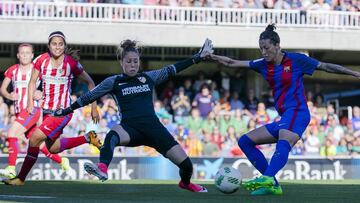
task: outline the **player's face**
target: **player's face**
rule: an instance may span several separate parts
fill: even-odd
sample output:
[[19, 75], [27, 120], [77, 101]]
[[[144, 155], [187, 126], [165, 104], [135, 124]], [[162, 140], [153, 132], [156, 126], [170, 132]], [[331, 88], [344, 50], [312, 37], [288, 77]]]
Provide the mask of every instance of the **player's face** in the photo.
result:
[[129, 76], [134, 76], [138, 73], [140, 65], [140, 61], [138, 53], [134, 52], [127, 52], [121, 62], [121, 65], [125, 74], [126, 74]]
[[33, 56], [33, 51], [32, 47], [28, 46], [23, 46], [18, 49], [17, 57], [21, 65], [27, 65], [31, 63], [34, 55]]
[[57, 58], [63, 55], [65, 50], [65, 42], [63, 38], [59, 37], [53, 37], [51, 40], [49, 45], [48, 46], [50, 52], [52, 56], [52, 57]]
[[270, 39], [263, 39], [259, 41], [259, 45], [261, 53], [264, 58], [267, 62], [274, 62], [278, 54], [281, 53], [280, 50], [279, 44], [274, 45], [271, 41]]

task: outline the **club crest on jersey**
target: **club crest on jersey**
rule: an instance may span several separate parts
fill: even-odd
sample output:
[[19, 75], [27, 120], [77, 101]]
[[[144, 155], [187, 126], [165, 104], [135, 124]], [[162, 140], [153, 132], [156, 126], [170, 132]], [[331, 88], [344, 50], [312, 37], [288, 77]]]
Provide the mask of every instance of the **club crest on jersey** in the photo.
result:
[[146, 78], [144, 77], [138, 77], [138, 80], [143, 83], [147, 82], [146, 81]]
[[291, 66], [285, 66], [284, 68], [284, 72], [288, 73], [291, 72]]

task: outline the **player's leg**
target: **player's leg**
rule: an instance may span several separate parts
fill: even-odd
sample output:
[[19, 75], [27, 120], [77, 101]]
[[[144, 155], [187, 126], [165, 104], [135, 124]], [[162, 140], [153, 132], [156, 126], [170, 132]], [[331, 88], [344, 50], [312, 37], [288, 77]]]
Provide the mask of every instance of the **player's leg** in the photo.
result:
[[[238, 144], [248, 159], [258, 171], [262, 174], [264, 174], [268, 166], [268, 162], [263, 154], [255, 145], [273, 143], [277, 142], [277, 132], [275, 127], [274, 129], [274, 122], [265, 126], [256, 129], [244, 135], [239, 139]], [[256, 178], [251, 180], [242, 182], [242, 185], [245, 189], [250, 190], [254, 190], [262, 186], [257, 182], [261, 179]]]
[[40, 116], [41, 110], [38, 108], [34, 108], [34, 109], [31, 115], [24, 109], [17, 114], [15, 122], [13, 124], [8, 131], [9, 154], [8, 160], [9, 164], [6, 168], [3, 173], [0, 174], [2, 176], [9, 178], [13, 178], [16, 176], [16, 172], [15, 167], [18, 154], [18, 138], [24, 134], [25, 133], [30, 131], [36, 124], [36, 123]]
[[258, 184], [265, 186], [262, 188], [260, 188], [252, 193], [252, 195], [282, 194], [281, 188], [274, 184], [271, 187], [270, 183], [275, 181], [275, 176], [279, 170], [281, 170], [286, 164], [288, 159], [289, 153], [291, 149], [301, 137], [302, 134], [305, 130], [310, 120], [310, 115], [307, 109], [303, 110], [292, 110], [286, 111], [283, 115], [281, 119], [277, 124], [279, 131], [279, 138], [276, 147], [275, 151], [272, 157], [268, 167]]
[[8, 131], [9, 154], [8, 159], [8, 165], [0, 174], [0, 176], [8, 178], [14, 178], [16, 175], [16, 162], [18, 155], [18, 150], [19, 152], [18, 145], [18, 139], [26, 130], [26, 128], [16, 121], [15, 121]]
[[181, 178], [179, 185], [180, 188], [188, 190], [192, 192], [207, 192], [206, 188], [200, 185], [192, 183], [190, 180], [193, 173], [193, 165], [190, 159], [182, 148], [174, 138], [168, 131], [160, 122], [157, 118], [155, 121], [150, 121], [148, 125], [141, 130], [146, 136], [147, 140], [149, 140], [148, 146], [150, 146], [154, 148], [165, 157], [169, 159], [172, 162], [179, 167], [179, 174]]
[[[267, 127], [263, 126], [261, 127], [256, 129], [240, 137], [239, 141], [238, 139], [238, 144], [241, 149], [255, 168], [262, 174], [265, 172], [268, 166], [268, 163], [262, 152], [255, 146], [258, 145], [272, 143], [274, 143], [278, 140], [268, 131]], [[271, 126], [273, 124], [270, 124], [270, 128]]]
[[99, 148], [101, 147], [101, 142], [94, 131], [89, 131], [86, 135], [77, 137], [66, 138], [62, 138], [58, 139], [61, 134], [63, 129], [67, 124], [71, 120], [72, 114], [62, 117], [53, 117], [48, 115], [41, 125], [41, 130], [50, 138], [46, 141], [46, 145], [49, 151], [54, 154], [59, 153], [67, 149], [70, 149], [86, 143], [90, 143]]
[[47, 139], [47, 137], [41, 130], [37, 128], [32, 135], [29, 140], [29, 145], [26, 157], [25, 158], [21, 169], [19, 173], [16, 178], [5, 180], [3, 182], [8, 185], [24, 185], [24, 180], [25, 182], [26, 177], [37, 160], [39, 152], [39, 147], [43, 141]]
[[128, 145], [131, 139], [129, 133], [127, 132], [132, 132], [133, 136], [139, 133], [127, 126], [126, 126], [124, 130], [124, 127], [120, 125], [115, 125], [106, 135], [104, 142], [104, 144], [100, 149], [100, 160], [98, 164], [89, 163], [85, 163], [84, 167], [87, 172], [92, 175], [94, 175], [100, 179], [98, 180], [105, 181], [108, 179], [107, 171], [110, 164], [112, 160], [115, 147], [118, 146], [124, 146]]
[[165, 157], [166, 157], [175, 164], [179, 167], [179, 173], [181, 180], [179, 183], [180, 188], [188, 190], [192, 192], [207, 192], [206, 188], [200, 185], [189, 182], [193, 173], [193, 165], [190, 158], [189, 158], [185, 152], [179, 144], [176, 144], [165, 153]]

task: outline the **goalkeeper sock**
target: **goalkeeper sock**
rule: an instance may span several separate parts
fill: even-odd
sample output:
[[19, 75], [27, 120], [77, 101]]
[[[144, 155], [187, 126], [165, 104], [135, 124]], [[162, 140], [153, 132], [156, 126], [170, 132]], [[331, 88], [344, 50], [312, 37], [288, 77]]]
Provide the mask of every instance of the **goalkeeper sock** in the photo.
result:
[[190, 184], [190, 180], [193, 172], [193, 166], [191, 161], [189, 157], [187, 157], [184, 161], [179, 164], [178, 166], [180, 170], [179, 169], [179, 174], [181, 178], [181, 181], [186, 185]]
[[113, 157], [114, 149], [120, 142], [120, 138], [118, 134], [113, 130], [112, 130], [106, 135], [104, 143], [100, 150], [100, 163], [105, 163], [108, 167]]

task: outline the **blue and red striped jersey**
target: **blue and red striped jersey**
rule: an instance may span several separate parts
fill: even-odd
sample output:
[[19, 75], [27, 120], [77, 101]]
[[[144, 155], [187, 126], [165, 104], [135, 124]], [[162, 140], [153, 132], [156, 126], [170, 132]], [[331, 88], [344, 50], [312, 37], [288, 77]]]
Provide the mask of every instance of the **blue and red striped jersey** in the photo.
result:
[[284, 56], [282, 61], [280, 65], [275, 65], [272, 63], [268, 62], [263, 58], [255, 60], [249, 61], [250, 68], [261, 74], [268, 82], [272, 90], [274, 96], [275, 102], [275, 107], [280, 115], [288, 109], [298, 109], [296, 110], [307, 108], [307, 104], [305, 94], [304, 92], [303, 79], [304, 74], [312, 75], [319, 63], [317, 60], [300, 53], [283, 52]]

